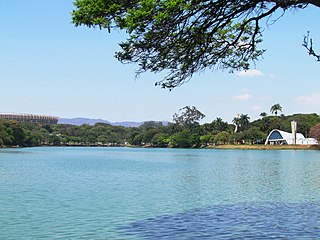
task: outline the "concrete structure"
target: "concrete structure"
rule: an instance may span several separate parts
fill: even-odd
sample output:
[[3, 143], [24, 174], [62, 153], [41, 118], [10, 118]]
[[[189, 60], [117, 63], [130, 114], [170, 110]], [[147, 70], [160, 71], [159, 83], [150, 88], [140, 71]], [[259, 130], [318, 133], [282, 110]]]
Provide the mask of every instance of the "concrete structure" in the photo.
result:
[[0, 113], [0, 119], [13, 120], [20, 122], [26, 122], [33, 123], [42, 124], [46, 125], [57, 124], [58, 120], [58, 117], [41, 115], [26, 114], [22, 114], [4, 113]]
[[291, 121], [291, 127], [293, 140], [293, 144], [296, 144], [297, 142], [297, 122], [293, 121]]
[[266, 140], [265, 145], [271, 144], [269, 145], [291, 145], [295, 144], [300, 145], [314, 145], [318, 144], [317, 140], [313, 138], [305, 138], [303, 134], [294, 132], [292, 133], [287, 132], [276, 129], [275, 129], [271, 131]]

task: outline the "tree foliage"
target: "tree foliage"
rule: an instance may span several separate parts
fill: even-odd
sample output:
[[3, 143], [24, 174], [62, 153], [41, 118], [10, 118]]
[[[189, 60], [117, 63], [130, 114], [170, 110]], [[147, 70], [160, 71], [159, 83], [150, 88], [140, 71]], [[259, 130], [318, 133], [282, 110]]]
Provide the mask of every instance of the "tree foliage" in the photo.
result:
[[320, 142], [320, 123], [316, 124], [315, 126], [311, 127], [310, 132], [310, 136], [314, 138], [319, 142]]
[[76, 8], [72, 13], [72, 20], [75, 26], [84, 25], [90, 27], [96, 27], [108, 29], [124, 29], [128, 34], [127, 40], [120, 43], [121, 51], [116, 54], [116, 58], [123, 63], [135, 63], [139, 65], [138, 74], [148, 71], [156, 73], [163, 71], [167, 74], [162, 81], [155, 83], [165, 88], [171, 89], [189, 80], [195, 72], [200, 72], [206, 69], [227, 69], [231, 71], [249, 69], [251, 62], [257, 60], [264, 51], [258, 48], [262, 35], [263, 30], [261, 20], [268, 19], [279, 10], [283, 13], [290, 9], [305, 8], [309, 3], [320, 8], [320, 1], [314, 0], [226, 0], [207, 1], [203, 0], [164, 0], [160, 1], [154, 0], [75, 0], [74, 4]]
[[249, 127], [250, 123], [249, 121], [250, 117], [249, 118], [248, 114], [242, 114], [234, 118], [232, 122], [233, 122], [236, 127], [235, 129], [236, 132], [240, 132], [245, 130]]
[[185, 148], [198, 147], [200, 142], [200, 136], [195, 134], [190, 133], [188, 130], [184, 130], [181, 132], [175, 133], [175, 134], [171, 136], [170, 141], [171, 146], [174, 147]]
[[213, 131], [219, 132], [224, 131], [228, 131], [229, 127], [228, 123], [224, 121], [220, 118], [219, 117], [214, 120], [212, 122]]
[[200, 123], [198, 122], [206, 116], [198, 110], [195, 106], [187, 106], [185, 107], [180, 109], [179, 111], [181, 112], [180, 114], [176, 113], [173, 116], [173, 120], [177, 125], [191, 127]]
[[278, 102], [276, 105], [275, 103], [272, 107], [271, 105], [270, 112], [275, 114], [277, 117], [278, 111], [281, 111], [282, 113], [282, 108], [280, 104]]
[[266, 133], [266, 134], [270, 132], [274, 129], [280, 129], [287, 130], [283, 128], [283, 121], [279, 117], [273, 116], [265, 116], [267, 117], [263, 117], [263, 118], [253, 122], [251, 125], [254, 127], [258, 127], [262, 132]]
[[20, 123], [15, 121], [3, 120], [0, 119], [0, 147], [8, 146], [22, 146], [20, 147], [47, 145], [52, 146], [125, 146], [132, 145], [132, 146], [155, 147], [172, 147], [179, 148], [204, 147], [216, 144], [263, 144], [270, 131], [274, 129], [280, 129], [289, 132], [291, 131], [291, 121], [295, 120], [298, 124], [298, 132], [304, 134], [307, 138], [310, 132], [311, 137], [318, 138], [320, 119], [319, 115], [315, 114], [296, 114], [282, 117], [272, 116], [267, 116], [257, 120], [250, 122], [247, 114], [241, 114], [243, 120], [246, 119], [247, 124], [240, 123], [239, 128], [241, 131], [235, 133], [233, 125], [227, 123], [220, 118], [215, 119], [210, 123], [200, 124], [196, 121], [190, 124], [179, 125], [175, 123], [171, 123], [164, 125], [158, 122], [147, 122], [139, 127], [131, 127], [113, 126], [109, 124], [99, 123], [92, 125], [85, 124], [80, 126], [62, 124], [42, 126], [30, 123]]
[[265, 112], [261, 112], [259, 116], [264, 117], [268, 116], [267, 115], [267, 113]]
[[219, 133], [215, 136], [214, 140], [215, 144], [225, 144], [229, 142], [231, 134], [230, 136], [230, 133], [226, 132], [227, 131], [223, 131]]

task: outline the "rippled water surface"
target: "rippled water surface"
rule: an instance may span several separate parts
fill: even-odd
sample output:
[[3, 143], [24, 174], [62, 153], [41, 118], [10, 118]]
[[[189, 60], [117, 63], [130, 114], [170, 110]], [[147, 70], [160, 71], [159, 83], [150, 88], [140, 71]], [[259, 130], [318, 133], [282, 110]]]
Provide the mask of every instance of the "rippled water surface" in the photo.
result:
[[0, 149], [0, 239], [320, 239], [320, 151], [306, 151], [210, 150], [103, 148], [53, 148]]

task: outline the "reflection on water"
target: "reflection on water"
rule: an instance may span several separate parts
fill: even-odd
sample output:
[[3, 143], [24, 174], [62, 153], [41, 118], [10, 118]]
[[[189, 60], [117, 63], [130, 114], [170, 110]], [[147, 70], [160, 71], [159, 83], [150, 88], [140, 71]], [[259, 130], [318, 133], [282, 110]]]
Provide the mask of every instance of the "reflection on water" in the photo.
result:
[[0, 155], [5, 154], [33, 154], [32, 152], [28, 151], [23, 151], [23, 149], [15, 148], [17, 149], [13, 148], [7, 149], [1, 149], [0, 147]]
[[[240, 236], [254, 236], [259, 239], [265, 237], [269, 239], [275, 236], [280, 237], [284, 234], [285, 238], [311, 238], [318, 235], [318, 204], [320, 200], [320, 151], [265, 151], [177, 149], [88, 148], [47, 147], [49, 148], [0, 149], [0, 239], [78, 239], [154, 239], [158, 237], [170, 239], [196, 239], [200, 235], [209, 239], [209, 235], [216, 235], [222, 238], [236, 239]], [[288, 234], [286, 229], [292, 229], [292, 235]]]
[[215, 206], [198, 209], [193, 209], [189, 211], [172, 215], [165, 215], [137, 221], [120, 228], [124, 236], [137, 236], [142, 239], [173, 239], [269, 239], [320, 239], [320, 207], [319, 202], [316, 203], [289, 204], [281, 203], [251, 203]]

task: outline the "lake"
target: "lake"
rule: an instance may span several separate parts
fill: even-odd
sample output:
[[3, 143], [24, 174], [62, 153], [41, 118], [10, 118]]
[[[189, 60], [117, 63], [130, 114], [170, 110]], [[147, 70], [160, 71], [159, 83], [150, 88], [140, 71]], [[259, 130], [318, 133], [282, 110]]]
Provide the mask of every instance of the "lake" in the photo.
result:
[[320, 239], [320, 151], [278, 150], [229, 150], [207, 149], [152, 149], [130, 148], [42, 147], [14, 149], [0, 149], [0, 239], [183, 239]]

